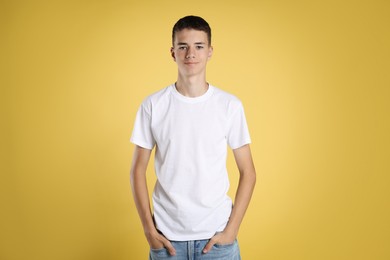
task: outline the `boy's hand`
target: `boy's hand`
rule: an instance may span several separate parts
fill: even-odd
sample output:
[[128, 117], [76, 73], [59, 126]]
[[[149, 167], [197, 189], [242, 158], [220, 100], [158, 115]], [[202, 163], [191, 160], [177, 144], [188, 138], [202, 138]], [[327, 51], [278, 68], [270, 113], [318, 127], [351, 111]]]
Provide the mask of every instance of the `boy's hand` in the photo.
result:
[[208, 253], [212, 248], [215, 244], [224, 245], [231, 244], [235, 242], [236, 237], [232, 235], [230, 235], [224, 232], [220, 232], [213, 236], [203, 249], [203, 253]]
[[151, 249], [157, 249], [166, 248], [170, 255], [174, 256], [176, 253], [175, 249], [172, 245], [168, 239], [167, 239], [162, 235], [156, 231], [151, 234], [146, 234], [146, 237]]

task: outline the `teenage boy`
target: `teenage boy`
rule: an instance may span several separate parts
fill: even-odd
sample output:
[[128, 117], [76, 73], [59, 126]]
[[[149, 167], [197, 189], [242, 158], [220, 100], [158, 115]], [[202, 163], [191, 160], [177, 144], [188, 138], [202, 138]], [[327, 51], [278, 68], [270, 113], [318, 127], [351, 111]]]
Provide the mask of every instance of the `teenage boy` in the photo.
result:
[[[171, 54], [178, 67], [178, 77], [176, 83], [169, 86], [146, 98], [138, 110], [131, 140], [136, 145], [131, 170], [131, 182], [134, 200], [141, 220], [146, 238], [151, 248], [148, 259], [240, 259], [240, 252], [236, 238], [255, 185], [256, 175], [249, 146], [250, 138], [243, 107], [239, 99], [209, 84], [206, 80], [206, 66], [213, 53], [211, 42], [211, 31], [207, 22], [199, 16], [187, 16], [177, 21], [173, 28]], [[234, 156], [240, 175], [234, 206], [227, 194], [229, 183], [226, 166], [227, 145], [233, 150]], [[157, 179], [153, 194], [153, 211], [152, 215], [145, 176], [151, 153], [155, 146], [155, 168]]]

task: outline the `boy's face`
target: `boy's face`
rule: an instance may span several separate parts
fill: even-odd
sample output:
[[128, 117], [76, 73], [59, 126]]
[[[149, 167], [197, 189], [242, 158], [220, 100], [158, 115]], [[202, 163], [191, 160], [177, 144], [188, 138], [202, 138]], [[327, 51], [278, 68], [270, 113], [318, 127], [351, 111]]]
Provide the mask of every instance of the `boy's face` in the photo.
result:
[[211, 58], [213, 50], [212, 46], [209, 45], [208, 38], [206, 33], [202, 31], [190, 29], [184, 29], [175, 33], [174, 45], [171, 49], [171, 54], [174, 60], [178, 64], [179, 73], [183, 76], [191, 76], [202, 75], [205, 71], [207, 62]]

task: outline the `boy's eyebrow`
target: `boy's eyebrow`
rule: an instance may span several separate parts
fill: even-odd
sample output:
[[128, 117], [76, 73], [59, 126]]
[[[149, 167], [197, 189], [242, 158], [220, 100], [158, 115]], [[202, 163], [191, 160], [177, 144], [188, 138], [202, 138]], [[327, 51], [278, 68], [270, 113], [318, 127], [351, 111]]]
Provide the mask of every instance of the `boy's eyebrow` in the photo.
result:
[[[198, 45], [204, 45], [207, 43], [203, 42], [196, 42], [193, 44]], [[178, 45], [188, 45], [188, 43], [180, 42], [178, 43], [176, 44]]]

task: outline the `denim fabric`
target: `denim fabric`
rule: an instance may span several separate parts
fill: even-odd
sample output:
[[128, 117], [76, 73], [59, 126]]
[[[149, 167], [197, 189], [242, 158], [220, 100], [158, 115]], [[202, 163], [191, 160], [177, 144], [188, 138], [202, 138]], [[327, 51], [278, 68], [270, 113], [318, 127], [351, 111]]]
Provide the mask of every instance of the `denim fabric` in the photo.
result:
[[171, 241], [172, 244], [176, 251], [176, 256], [170, 256], [168, 252], [165, 248], [159, 249], [151, 249], [150, 251], [149, 260], [166, 260], [164, 259], [173, 260], [241, 260], [239, 248], [237, 240], [232, 244], [224, 245], [214, 245], [212, 249], [208, 253], [204, 254], [202, 251], [209, 240], [184, 241]]

